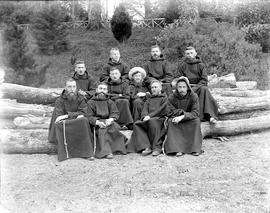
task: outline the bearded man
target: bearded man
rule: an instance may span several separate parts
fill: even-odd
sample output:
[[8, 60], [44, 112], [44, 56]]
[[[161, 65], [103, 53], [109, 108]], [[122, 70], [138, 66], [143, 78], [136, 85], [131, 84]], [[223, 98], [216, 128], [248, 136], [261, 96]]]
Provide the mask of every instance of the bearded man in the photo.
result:
[[87, 110], [87, 105], [84, 97], [77, 92], [76, 80], [72, 79], [68, 79], [66, 82], [66, 86], [61, 95], [56, 101], [55, 106], [50, 125], [49, 130], [49, 142], [53, 143], [57, 143], [58, 155], [58, 160], [61, 161], [70, 158], [80, 157], [87, 158], [90, 160], [94, 159], [93, 155], [92, 134], [88, 121], [84, 116]]

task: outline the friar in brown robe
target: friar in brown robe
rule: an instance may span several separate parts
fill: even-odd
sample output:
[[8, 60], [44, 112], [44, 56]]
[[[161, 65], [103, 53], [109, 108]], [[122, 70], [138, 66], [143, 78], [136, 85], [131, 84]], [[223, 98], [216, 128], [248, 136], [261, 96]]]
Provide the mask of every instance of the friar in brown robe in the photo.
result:
[[109, 159], [113, 158], [113, 153], [118, 152], [123, 154], [127, 154], [126, 153], [125, 143], [127, 139], [120, 131], [120, 126], [115, 122], [119, 117], [119, 112], [114, 102], [108, 98], [107, 94], [108, 92], [108, 86], [104, 83], [100, 83], [96, 89], [96, 93], [92, 99], [87, 102], [88, 107], [87, 110], [87, 116], [92, 128], [94, 129], [94, 150], [96, 158], [102, 158], [104, 157]]
[[150, 86], [151, 81], [153, 80], [157, 80], [162, 82], [162, 91], [166, 93], [168, 95], [172, 93], [171, 82], [173, 78], [173, 75], [169, 67], [169, 65], [167, 61], [164, 57], [159, 46], [155, 45], [151, 47], [151, 56], [150, 60], [145, 64], [146, 75], [147, 73], [146, 81]]
[[112, 48], [110, 51], [110, 55], [109, 62], [103, 67], [103, 71], [100, 77], [100, 82], [107, 82], [110, 77], [110, 71], [113, 67], [118, 69], [120, 71], [123, 81], [128, 82], [129, 82], [128, 75], [130, 68], [128, 64], [124, 61], [122, 59], [120, 54], [120, 50], [117, 48]]
[[150, 96], [150, 93], [149, 88], [144, 80], [146, 76], [146, 73], [144, 69], [140, 67], [135, 67], [131, 69], [129, 73], [130, 85], [130, 93], [131, 109], [134, 122], [141, 119], [141, 113], [145, 102], [148, 96]]
[[200, 118], [202, 121], [206, 120], [213, 124], [217, 122], [218, 114], [218, 107], [217, 103], [209, 91], [207, 86], [208, 80], [205, 65], [197, 55], [196, 51], [195, 51], [194, 47], [187, 47], [185, 51], [185, 57], [183, 61], [184, 62], [179, 63], [175, 77], [178, 78], [176, 77], [184, 76], [188, 78], [192, 88], [194, 92], [196, 92], [199, 98], [200, 106]]
[[78, 93], [83, 96], [88, 100], [92, 97], [95, 92], [95, 88], [94, 79], [90, 76], [86, 70], [85, 64], [84, 61], [81, 61], [79, 60], [75, 62], [75, 70], [74, 74], [72, 78], [76, 81]]
[[166, 94], [161, 94], [162, 86], [160, 81], [154, 80], [151, 84], [151, 90], [152, 94], [150, 98], [147, 99], [144, 105], [143, 112], [142, 110], [141, 120], [134, 123], [133, 128], [133, 132], [131, 136], [130, 142], [127, 147], [128, 152], [138, 152], [142, 151], [142, 155], [147, 155], [152, 153], [153, 156], [158, 156], [161, 152], [162, 141], [163, 141], [166, 131], [164, 125], [165, 118], [166, 114], [167, 98]]
[[108, 92], [111, 100], [115, 102], [118, 109], [120, 113], [117, 123], [122, 127], [122, 129], [130, 128], [133, 124], [133, 118], [130, 109], [130, 89], [128, 83], [124, 82], [121, 76], [120, 70], [114, 67], [110, 71], [110, 78], [109, 78], [107, 83], [108, 87]]
[[176, 153], [176, 156], [181, 156], [184, 154], [192, 154], [197, 156], [201, 153], [202, 139], [201, 129], [199, 115], [199, 99], [197, 95], [191, 88], [189, 82], [187, 78], [182, 76], [176, 80], [176, 91], [168, 97], [168, 101], [167, 112], [168, 120], [167, 133], [167, 137], [164, 143], [165, 152], [168, 154]]
[[60, 97], [56, 101], [54, 110], [49, 129], [49, 142], [53, 143], [57, 143], [58, 156], [58, 160], [61, 161], [70, 158], [75, 158], [79, 157], [88, 158], [92, 161], [94, 159], [93, 154], [92, 134], [89, 123], [85, 115], [87, 109], [87, 105], [84, 97], [78, 93], [75, 80], [71, 79], [67, 80], [65, 89], [62, 93]]

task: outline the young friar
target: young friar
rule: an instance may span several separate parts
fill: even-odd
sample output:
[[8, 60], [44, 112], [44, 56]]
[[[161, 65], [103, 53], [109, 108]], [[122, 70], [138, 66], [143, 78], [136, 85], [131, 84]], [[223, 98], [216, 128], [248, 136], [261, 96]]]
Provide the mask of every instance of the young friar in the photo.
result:
[[208, 89], [207, 85], [208, 81], [205, 65], [201, 60], [196, 51], [194, 47], [187, 47], [185, 50], [185, 56], [183, 62], [178, 64], [177, 71], [175, 77], [184, 76], [188, 78], [191, 86], [194, 92], [198, 95], [200, 104], [200, 117], [201, 121], [208, 121], [213, 124], [217, 123], [218, 115], [218, 105]]
[[145, 68], [147, 76], [146, 81], [149, 85], [150, 84], [152, 80], [157, 80], [162, 82], [163, 88], [162, 90], [168, 95], [172, 93], [171, 82], [173, 78], [173, 75], [169, 67], [169, 63], [167, 61], [164, 57], [159, 46], [155, 45], [151, 47], [151, 56], [150, 60], [146, 63], [144, 68]]
[[66, 86], [60, 97], [56, 101], [54, 110], [49, 129], [49, 142], [53, 143], [57, 143], [58, 156], [58, 160], [61, 161], [65, 160], [69, 158], [79, 158], [77, 157], [87, 158], [90, 160], [94, 160], [93, 148], [92, 137], [93, 136], [87, 119], [85, 116], [87, 109], [87, 105], [84, 97], [77, 92], [76, 82], [72, 79], [68, 79], [66, 82]]
[[94, 79], [90, 76], [86, 70], [86, 67], [84, 61], [79, 60], [75, 62], [75, 70], [74, 74], [72, 78], [76, 81], [78, 93], [83, 96], [84, 96], [86, 100], [88, 100], [92, 97], [95, 92], [95, 88]]
[[150, 96], [150, 93], [149, 88], [144, 80], [146, 76], [146, 73], [144, 69], [140, 67], [135, 67], [131, 69], [129, 73], [130, 85], [130, 89], [131, 109], [134, 122], [141, 119], [141, 113], [145, 102], [148, 96]]
[[176, 89], [173, 94], [170, 95], [168, 99], [167, 114], [168, 118], [167, 137], [164, 146], [166, 154], [176, 154], [177, 157], [181, 156], [184, 154], [191, 154], [197, 156], [201, 153], [202, 140], [202, 136], [199, 115], [199, 99], [197, 95], [191, 88], [189, 82], [187, 78], [182, 76], [176, 80]]
[[113, 153], [118, 152], [126, 155], [125, 141], [126, 143], [127, 139], [120, 131], [119, 125], [115, 122], [119, 117], [119, 112], [114, 102], [108, 98], [108, 87], [106, 83], [102, 82], [98, 86], [96, 90], [96, 94], [92, 98], [92, 99], [87, 102], [88, 107], [87, 110], [87, 115], [89, 122], [91, 126], [94, 130], [94, 147], [95, 157], [100, 158], [105, 158], [109, 159], [113, 158]]
[[114, 101], [120, 113], [119, 118], [117, 122], [121, 127], [123, 129], [132, 128], [133, 123], [133, 119], [130, 108], [130, 93], [129, 84], [123, 81], [120, 71], [116, 68], [112, 68], [110, 72], [110, 77], [107, 82], [108, 86], [108, 92], [110, 96], [110, 99]]
[[110, 76], [110, 71], [113, 67], [118, 69], [120, 71], [123, 81], [129, 82], [128, 75], [130, 68], [128, 64], [124, 61], [121, 59], [120, 50], [117, 48], [115, 47], [110, 50], [110, 55], [109, 62], [103, 67], [103, 71], [100, 77], [100, 82], [107, 82]]
[[152, 156], [158, 156], [161, 152], [162, 148], [162, 144], [166, 131], [164, 125], [165, 118], [166, 114], [167, 98], [166, 94], [161, 94], [162, 87], [162, 83], [154, 79], [151, 84], [151, 93], [152, 93], [151, 97], [147, 99], [144, 105], [143, 112], [142, 110], [141, 120], [134, 123], [133, 128], [133, 132], [131, 136], [130, 142], [127, 146], [128, 152], [142, 152], [143, 157], [152, 153]]

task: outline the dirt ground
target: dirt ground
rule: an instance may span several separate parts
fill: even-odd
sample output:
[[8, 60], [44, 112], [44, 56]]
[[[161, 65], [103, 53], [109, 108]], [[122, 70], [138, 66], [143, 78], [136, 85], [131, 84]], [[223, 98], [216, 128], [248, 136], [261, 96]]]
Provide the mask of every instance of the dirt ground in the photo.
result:
[[131, 154], [124, 156], [116, 156], [111, 160], [104, 159], [91, 162], [83, 159], [72, 159], [59, 163], [55, 155], [45, 155], [41, 154], [33, 155], [1, 155], [1, 194], [2, 206], [11, 213], [38, 212], [61, 212], [129, 213], [145, 212], [149, 213], [182, 212], [257, 212], [270, 213], [270, 131], [263, 132], [231, 137], [229, 142], [221, 142], [215, 139], [204, 140], [203, 147], [205, 153], [198, 157], [187, 155], [179, 158], [164, 156], [155, 157], [150, 156], [144, 157], [137, 154]]

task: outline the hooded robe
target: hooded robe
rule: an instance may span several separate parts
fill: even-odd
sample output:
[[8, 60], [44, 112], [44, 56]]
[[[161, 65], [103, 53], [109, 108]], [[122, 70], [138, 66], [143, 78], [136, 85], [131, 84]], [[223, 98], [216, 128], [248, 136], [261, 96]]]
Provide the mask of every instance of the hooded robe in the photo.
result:
[[173, 75], [170, 69], [169, 70], [169, 65], [167, 61], [163, 56], [162, 53], [158, 59], [154, 59], [152, 56], [150, 59], [146, 64], [145, 66], [145, 70], [147, 74], [146, 81], [150, 86], [151, 81], [153, 80], [157, 80], [163, 82], [162, 89], [168, 95], [172, 93], [172, 90], [170, 82], [172, 81]]
[[79, 75], [76, 71], [74, 74], [72, 78], [76, 81], [77, 89], [77, 90], [81, 90], [80, 89], [87, 93], [88, 94], [84, 97], [88, 100], [92, 97], [95, 92], [95, 89], [93, 89], [96, 85], [94, 83], [94, 79], [90, 77], [86, 71], [85, 72], [83, 75]]
[[104, 97], [100, 97], [97, 93], [93, 98], [87, 102], [88, 107], [87, 110], [87, 116], [90, 124], [92, 128], [95, 128], [95, 155], [98, 159], [106, 156], [114, 152], [121, 152], [122, 154], [126, 154], [126, 150], [125, 146], [126, 138], [120, 131], [120, 127], [117, 123], [113, 121], [111, 125], [105, 128], [99, 128], [96, 124], [97, 120], [103, 121], [107, 119], [112, 118], [116, 121], [119, 117], [119, 112], [116, 106], [116, 104], [105, 95]]
[[[130, 83], [130, 90], [131, 108], [132, 114], [134, 122], [141, 119], [141, 113], [145, 102], [148, 96], [150, 95], [149, 89], [144, 80], [140, 85], [132, 80]], [[137, 92], [138, 94], [140, 92], [147, 93], [146, 96], [141, 97], [137, 96]], [[149, 95], [148, 94], [149, 92]]]
[[124, 82], [121, 77], [119, 81], [118, 82], [114, 82], [109, 79], [107, 83], [108, 87], [108, 92], [111, 100], [112, 100], [115, 102], [118, 109], [120, 113], [117, 123], [121, 125], [121, 126], [125, 125], [125, 126], [129, 125], [133, 123], [133, 118], [130, 109], [130, 89], [128, 83]]
[[198, 95], [200, 104], [200, 119], [203, 120], [208, 120], [209, 122], [210, 117], [214, 117], [216, 120], [218, 116], [218, 105], [217, 103], [209, 91], [207, 86], [208, 80], [205, 65], [197, 55], [196, 58], [192, 59], [188, 58], [184, 58], [183, 62], [178, 64], [177, 72], [175, 77], [178, 77], [183, 76], [187, 77], [189, 81], [194, 92]]
[[111, 58], [109, 58], [109, 62], [103, 67], [103, 71], [100, 77], [100, 82], [107, 81], [108, 81], [110, 74], [110, 70], [114, 67], [115, 67], [119, 70], [124, 81], [129, 82], [128, 75], [130, 69], [129, 65], [120, 58], [121, 59], [117, 62], [113, 62]]
[[[166, 132], [164, 126], [165, 117], [166, 115], [167, 97], [164, 93], [159, 95], [153, 95], [149, 98], [145, 102], [140, 120], [134, 123], [133, 128], [133, 132], [131, 136], [130, 142], [127, 147], [128, 152], [139, 152], [147, 148], [149, 148], [155, 151], [161, 151], [161, 145]], [[141, 120], [146, 116], [150, 116], [150, 119], [146, 121]]]
[[[65, 89], [61, 95], [56, 101], [49, 129], [49, 135], [48, 140], [52, 143], [57, 143], [58, 156], [58, 160], [61, 161], [70, 158], [81, 157], [88, 158], [93, 156], [92, 133], [88, 121], [85, 117], [81, 118], [76, 117], [80, 115], [85, 115], [87, 109], [87, 105], [83, 96], [77, 94], [75, 100], [68, 100], [68, 98]], [[55, 123], [56, 118], [61, 115], [68, 115], [68, 120], [62, 121]]]
[[[168, 118], [167, 137], [164, 143], [165, 152], [168, 154], [173, 153], [179, 153], [177, 152], [186, 153], [201, 152], [202, 140], [201, 128], [200, 124], [199, 113], [199, 99], [196, 93], [192, 91], [187, 78], [183, 77], [185, 81], [188, 86], [188, 90], [186, 96], [181, 96], [177, 90], [168, 98], [167, 114]], [[183, 114], [184, 116], [183, 120], [176, 124], [172, 122], [172, 119]]]

